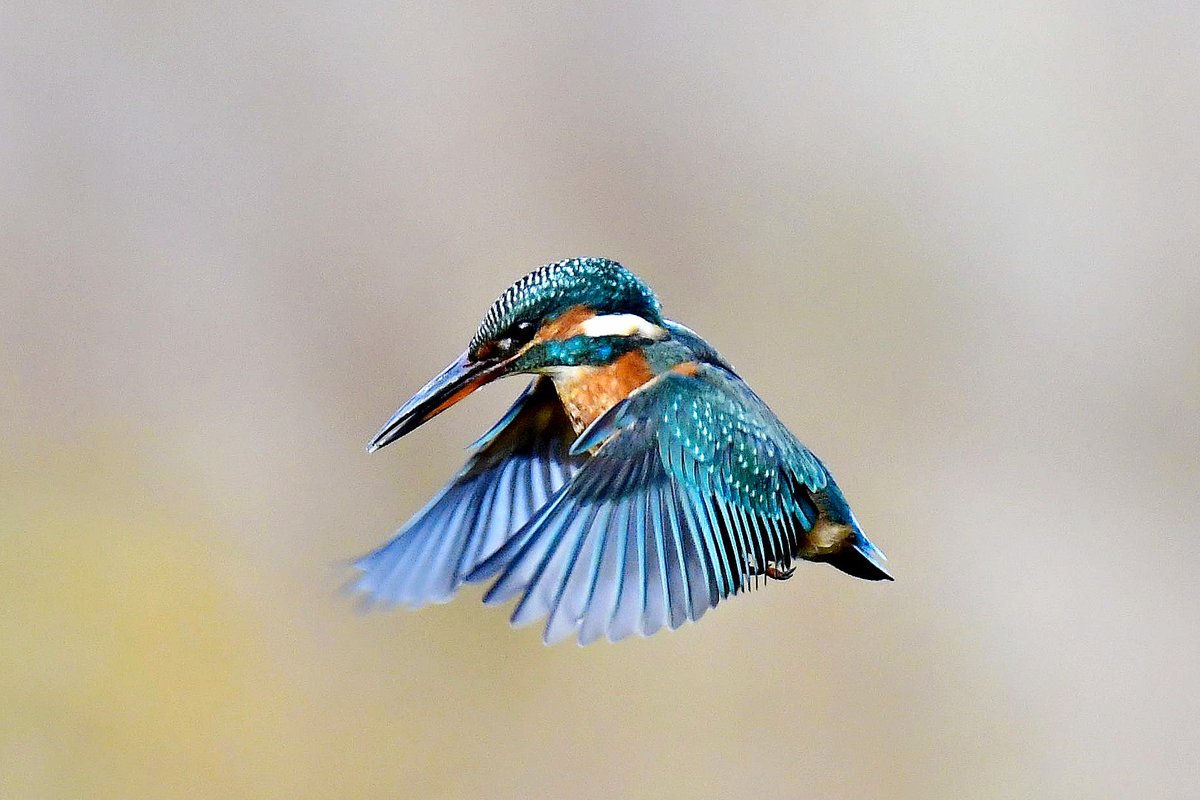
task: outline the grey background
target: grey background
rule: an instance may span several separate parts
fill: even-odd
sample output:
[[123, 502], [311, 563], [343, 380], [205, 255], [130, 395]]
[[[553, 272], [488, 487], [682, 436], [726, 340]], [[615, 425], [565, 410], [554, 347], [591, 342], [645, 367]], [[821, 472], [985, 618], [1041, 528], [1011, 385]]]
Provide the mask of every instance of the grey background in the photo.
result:
[[[0, 10], [0, 635], [0, 787], [3, 797], [655, 797], [938, 798], [1195, 797], [1200, 791], [1200, 642], [1194, 548], [1200, 456], [1200, 159], [1200, 15], [1192, 3], [846, 3], [500, 7], [306, 3], [16, 4]], [[490, 424], [522, 384], [505, 381], [371, 458], [362, 446], [398, 403], [461, 349], [493, 296], [531, 267], [574, 254], [619, 258], [658, 290], [667, 312], [716, 344], [788, 424], [830, 464], [899, 580], [876, 586], [813, 565], [676, 633], [610, 646], [543, 648], [536, 630], [509, 631], [504, 610], [480, 608], [477, 589], [422, 613], [359, 614], [340, 590], [347, 560], [380, 542], [459, 466], [462, 447]]]

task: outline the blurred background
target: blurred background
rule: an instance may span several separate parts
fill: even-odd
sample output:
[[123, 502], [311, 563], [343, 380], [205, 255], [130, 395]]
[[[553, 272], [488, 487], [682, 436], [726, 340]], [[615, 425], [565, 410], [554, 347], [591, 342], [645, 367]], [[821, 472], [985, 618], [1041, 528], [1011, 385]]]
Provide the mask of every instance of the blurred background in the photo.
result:
[[[1195, 560], [1200, 462], [1200, 15], [1193, 3], [834, 3], [510, 9], [394, 3], [15, 3], [0, 12], [0, 790], [2, 798], [723, 797], [744, 793], [793, 798], [1186, 798], [1200, 795], [1200, 595]], [[657, 289], [668, 315], [702, 332], [835, 472], [871, 537], [890, 555], [895, 584], [867, 584], [815, 565], [674, 633], [612, 645], [543, 647], [537, 629], [509, 630], [506, 610], [480, 607], [477, 587], [423, 612], [360, 613], [342, 590], [349, 560], [383, 541], [447, 479], [524, 382], [502, 382], [374, 457], [363, 445], [400, 402], [463, 348], [491, 299], [531, 267], [576, 254], [618, 258]]]

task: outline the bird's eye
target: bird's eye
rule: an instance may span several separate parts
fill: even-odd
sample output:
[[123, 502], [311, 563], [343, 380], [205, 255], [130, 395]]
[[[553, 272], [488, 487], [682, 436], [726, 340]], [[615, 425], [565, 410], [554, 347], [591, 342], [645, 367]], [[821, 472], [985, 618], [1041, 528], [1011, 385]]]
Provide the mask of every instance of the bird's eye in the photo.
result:
[[505, 337], [495, 341], [495, 356], [506, 357], [513, 354], [517, 350], [532, 339], [535, 331], [535, 324], [528, 322], [520, 322], [509, 328]]

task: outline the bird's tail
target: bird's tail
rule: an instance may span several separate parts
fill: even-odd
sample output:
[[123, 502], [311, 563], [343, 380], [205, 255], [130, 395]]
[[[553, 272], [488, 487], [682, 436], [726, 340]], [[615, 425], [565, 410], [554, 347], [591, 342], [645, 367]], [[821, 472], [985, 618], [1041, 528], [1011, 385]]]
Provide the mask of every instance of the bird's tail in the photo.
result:
[[818, 513], [816, 522], [808, 535], [809, 546], [813, 549], [813, 560], [823, 561], [852, 576], [867, 580], [894, 580], [886, 568], [886, 556], [868, 539], [853, 514], [840, 490], [831, 477], [825, 489], [811, 494]]
[[867, 580], [894, 580], [885, 567], [886, 557], [860, 531], [856, 531], [854, 539], [836, 553], [826, 558], [829, 564], [852, 576]]

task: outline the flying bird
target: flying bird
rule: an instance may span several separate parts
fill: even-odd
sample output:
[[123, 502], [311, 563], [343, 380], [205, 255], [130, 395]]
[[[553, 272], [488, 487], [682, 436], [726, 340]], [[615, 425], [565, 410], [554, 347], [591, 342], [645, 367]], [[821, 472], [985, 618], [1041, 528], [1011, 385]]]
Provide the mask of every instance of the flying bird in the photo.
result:
[[484, 598], [488, 604], [519, 598], [511, 619], [515, 626], [545, 619], [544, 641], [552, 643], [574, 635], [582, 645], [604, 636], [613, 641], [697, 620], [722, 600], [753, 588], [762, 580], [791, 578], [797, 559], [825, 563], [865, 580], [890, 580], [883, 553], [868, 540], [828, 468], [795, 437], [714, 348], [689, 329], [662, 316], [659, 300], [641, 280], [614, 260], [578, 257], [542, 266], [515, 282], [492, 304], [464, 352], [397, 410], [369, 443], [369, 452], [385, 447], [495, 379], [516, 373], [535, 376], [507, 413], [471, 447], [471, 457], [457, 476], [386, 543], [357, 561], [356, 589], [378, 601], [415, 607], [448, 600], [463, 583], [494, 580]]

